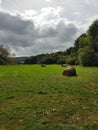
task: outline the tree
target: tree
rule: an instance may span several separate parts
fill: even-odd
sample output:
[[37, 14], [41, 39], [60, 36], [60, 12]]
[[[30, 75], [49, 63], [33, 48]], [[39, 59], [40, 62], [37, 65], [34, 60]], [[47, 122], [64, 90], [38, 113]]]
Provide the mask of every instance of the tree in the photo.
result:
[[66, 63], [71, 65], [75, 65], [79, 62], [77, 62], [77, 58], [73, 56], [70, 55], [66, 57]]
[[95, 20], [91, 26], [89, 28], [87, 32], [90, 37], [92, 37], [92, 38], [95, 42], [97, 40], [98, 42], [98, 20]]
[[88, 47], [86, 48], [84, 48], [79, 54], [79, 58], [78, 56], [79, 60], [79, 63], [83, 66], [94, 66], [94, 51], [92, 50]]
[[87, 37], [86, 33], [85, 33], [81, 35], [76, 39], [74, 44], [76, 52], [79, 48], [83, 47], [84, 44], [85, 46], [85, 43], [83, 42], [86, 37]]
[[58, 61], [57, 59], [57, 64], [66, 64], [66, 59], [65, 61], [66, 57], [62, 56], [64, 57], [59, 57]]
[[2, 45], [0, 45], [0, 64], [3, 65], [10, 64], [14, 64], [15, 63], [13, 59], [13, 58], [10, 57], [10, 54], [7, 48], [6, 48]]
[[95, 53], [94, 58], [94, 66], [98, 66], [98, 53]]
[[[76, 40], [74, 44], [74, 47], [70, 49], [71, 50], [70, 51], [69, 55], [67, 57], [66, 62], [70, 64], [74, 64], [75, 63], [76, 65], [76, 62], [83, 65], [84, 66], [98, 66], [98, 20], [94, 21], [92, 25], [89, 28], [87, 32], [88, 33], [85, 33], [79, 36]], [[68, 53], [69, 51], [68, 51], [69, 49], [67, 49], [67, 51]]]

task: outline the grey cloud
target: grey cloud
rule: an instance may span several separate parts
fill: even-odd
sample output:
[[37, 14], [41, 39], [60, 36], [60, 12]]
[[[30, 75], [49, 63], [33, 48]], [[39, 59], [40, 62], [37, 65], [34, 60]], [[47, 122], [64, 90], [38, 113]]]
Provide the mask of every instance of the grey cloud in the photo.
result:
[[55, 38], [59, 39], [64, 42], [67, 41], [65, 42], [72, 40], [75, 35], [77, 32], [78, 31], [76, 25], [72, 23], [70, 23], [66, 24], [63, 20], [58, 20], [60, 21], [56, 24], [54, 25], [56, 26], [51, 26], [47, 25], [43, 27], [41, 27], [39, 31], [40, 37], [44, 37], [49, 38], [47, 37]]
[[22, 19], [19, 15], [13, 16], [10, 13], [0, 12], [0, 43], [8, 46], [13, 50], [11, 51], [16, 53], [16, 55], [29, 55], [33, 54], [33, 55], [41, 53], [52, 52], [56, 51], [57, 50], [63, 50], [70, 46], [73, 42], [72, 42], [76, 35], [78, 30], [74, 23], [70, 23], [72, 22], [66, 24], [66, 22], [61, 20], [62, 19], [58, 19], [58, 22], [54, 23], [54, 25], [50, 24], [52, 23], [48, 21], [48, 24], [44, 22], [44, 24], [40, 26], [35, 26], [33, 22], [34, 21], [26, 20]]
[[21, 18], [17, 16], [13, 16], [7, 13], [1, 11], [0, 14], [0, 30], [10, 31], [11, 32], [19, 34], [23, 34], [27, 33], [28, 29], [32, 27], [33, 30], [34, 28], [34, 27], [33, 23], [29, 21], [25, 21], [21, 19]]
[[[36, 49], [41, 51], [41, 50], [45, 52], [52, 52], [58, 50], [58, 51], [60, 50], [64, 50], [72, 45], [73, 45], [73, 41], [75, 40], [77, 32], [78, 32], [78, 28], [72, 23], [66, 24], [64, 21], [60, 20], [57, 25], [56, 24], [54, 28], [54, 26], [49, 28], [50, 27], [44, 29], [47, 29], [42, 31], [46, 31], [41, 34], [45, 34], [45, 37], [43, 37], [43, 35], [38, 39], [36, 39], [37, 46], [35, 47]], [[52, 34], [51, 32], [52, 29]]]
[[48, 27], [43, 27], [39, 29], [39, 36], [42, 37], [55, 37], [57, 32], [55, 31], [57, 30], [52, 27], [50, 27], [46, 26]]
[[[13, 46], [26, 47], [32, 45], [32, 41], [31, 43], [29, 37], [25, 36], [20, 35], [22, 36], [20, 36], [16, 34], [9, 33], [9, 34], [5, 32], [4, 31], [4, 35], [1, 35], [0, 38], [0, 42], [9, 46]], [[29, 42], [28, 40], [29, 38]], [[33, 39], [32, 38], [32, 40], [33, 40]]]
[[19, 16], [15, 15], [17, 16], [12, 16], [12, 15], [6, 12], [6, 13], [1, 11], [0, 14], [0, 40], [1, 44], [5, 44], [9, 46], [14, 46], [12, 45], [16, 46], [25, 47], [33, 45], [33, 42], [36, 37], [36, 32], [33, 22], [32, 22], [29, 20], [24, 20]]
[[78, 30], [77, 31], [77, 27], [73, 24], [72, 23], [66, 24], [63, 22], [61, 20], [57, 26], [57, 28], [58, 34], [57, 34], [59, 39], [61, 42], [65, 42], [66, 40], [66, 42], [71, 41], [72, 41], [72, 40], [76, 34]]

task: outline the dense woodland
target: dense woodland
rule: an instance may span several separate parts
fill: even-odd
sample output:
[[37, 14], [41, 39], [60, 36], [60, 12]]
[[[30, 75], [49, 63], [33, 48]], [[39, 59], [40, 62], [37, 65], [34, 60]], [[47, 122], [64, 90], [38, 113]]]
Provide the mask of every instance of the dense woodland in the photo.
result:
[[[98, 66], [98, 20], [97, 20], [95, 21], [94, 21], [87, 31], [87, 32], [81, 35], [75, 40], [74, 45], [74, 46], [67, 49], [67, 50], [54, 53], [48, 54], [41, 54], [36, 56], [32, 56], [27, 58], [23, 58], [25, 59], [21, 61], [20, 59], [19, 63], [17, 60], [17, 63], [32, 64], [66, 64], [75, 65], [92, 66]], [[13, 63], [12, 58], [10, 58], [9, 53], [6, 48], [5, 48], [2, 46], [0, 46], [0, 64], [8, 64]]]

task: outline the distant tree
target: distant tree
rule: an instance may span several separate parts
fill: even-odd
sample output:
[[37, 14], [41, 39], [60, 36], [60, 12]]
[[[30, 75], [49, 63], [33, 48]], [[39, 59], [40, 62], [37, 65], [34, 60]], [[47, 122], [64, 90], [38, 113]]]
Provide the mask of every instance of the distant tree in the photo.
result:
[[37, 64], [38, 62], [38, 58], [36, 56], [32, 56], [28, 58], [24, 61], [24, 64]]
[[69, 55], [73, 52], [74, 48], [75, 47], [71, 47], [67, 49], [66, 48], [65, 55]]
[[61, 57], [57, 60], [57, 64], [66, 64], [66, 57]]
[[51, 57], [45, 57], [47, 58], [43, 58], [41, 62], [43, 64], [54, 64], [54, 59]]

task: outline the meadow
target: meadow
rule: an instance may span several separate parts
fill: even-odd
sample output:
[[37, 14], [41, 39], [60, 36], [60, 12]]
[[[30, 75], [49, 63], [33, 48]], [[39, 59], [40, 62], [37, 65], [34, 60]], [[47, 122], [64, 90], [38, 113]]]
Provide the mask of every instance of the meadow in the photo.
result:
[[62, 67], [59, 65], [47, 65], [46, 67], [42, 67], [39, 65], [16, 65], [14, 66], [0, 66], [0, 130], [97, 130], [98, 128], [98, 68], [96, 67], [87, 67], [75, 66], [77, 73], [78, 76], [70, 77], [62, 76], [62, 72], [67, 67]]

